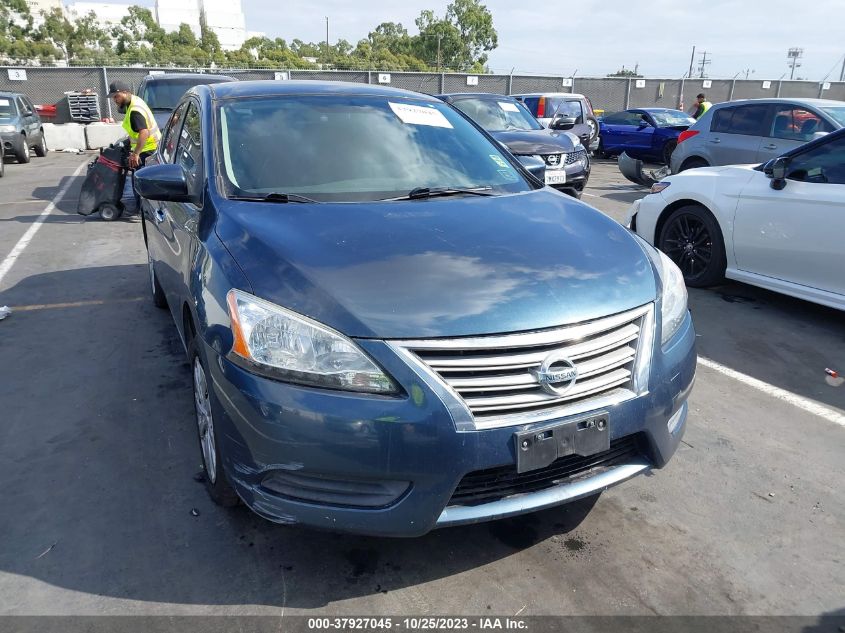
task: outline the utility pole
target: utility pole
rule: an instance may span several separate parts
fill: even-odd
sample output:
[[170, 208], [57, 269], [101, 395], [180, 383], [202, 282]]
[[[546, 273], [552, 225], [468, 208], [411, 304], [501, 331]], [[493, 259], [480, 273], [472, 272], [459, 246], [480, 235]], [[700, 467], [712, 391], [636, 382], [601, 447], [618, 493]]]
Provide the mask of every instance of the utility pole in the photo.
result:
[[699, 63], [699, 74], [701, 79], [705, 78], [705, 74], [706, 66], [710, 64], [712, 61], [707, 59], [708, 52], [706, 50], [699, 54], [701, 55], [701, 59]]
[[845, 55], [843, 55], [843, 60], [841, 72], [839, 81], [841, 82], [845, 81]]
[[326, 54], [328, 60], [329, 52], [329, 17], [327, 16], [325, 17], [326, 25]]
[[790, 48], [788, 51], [788, 63], [790, 67], [790, 79], [791, 81], [794, 77], [795, 68], [802, 66], [798, 61], [803, 55], [803, 48]]
[[638, 73], [638, 67], [639, 65], [637, 61], [635, 64], [634, 74], [637, 75]]
[[692, 78], [693, 67], [694, 63], [695, 53], [696, 48], [697, 47], [693, 46], [692, 51], [688, 76], [690, 78]]

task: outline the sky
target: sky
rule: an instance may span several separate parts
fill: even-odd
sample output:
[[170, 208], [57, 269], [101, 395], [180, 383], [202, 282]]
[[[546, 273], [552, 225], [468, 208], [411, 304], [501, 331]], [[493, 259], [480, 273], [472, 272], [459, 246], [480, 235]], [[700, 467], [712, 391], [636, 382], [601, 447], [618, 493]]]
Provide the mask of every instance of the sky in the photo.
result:
[[[845, 0], [813, 0], [808, 10], [793, 0], [646, 0], [634, 3], [617, 0], [577, 0], [573, 2], [531, 2], [508, 0], [486, 0], [499, 36], [499, 47], [490, 54], [489, 65], [494, 72], [519, 72], [585, 76], [600, 76], [639, 64], [640, 75], [659, 77], [679, 77], [688, 72], [692, 47], [696, 46], [696, 63], [701, 51], [708, 51], [707, 75], [713, 78], [743, 77], [766, 79], [788, 78], [787, 50], [793, 46], [805, 49], [801, 67], [796, 69], [796, 78], [838, 80], [845, 49]], [[414, 20], [424, 8], [443, 16], [448, 0], [322, 0], [318, 3], [301, 0], [241, 0], [249, 29], [290, 40], [319, 41], [325, 40], [325, 17], [329, 16], [330, 40], [345, 39], [354, 44], [381, 22], [400, 22], [412, 33], [416, 32]]]

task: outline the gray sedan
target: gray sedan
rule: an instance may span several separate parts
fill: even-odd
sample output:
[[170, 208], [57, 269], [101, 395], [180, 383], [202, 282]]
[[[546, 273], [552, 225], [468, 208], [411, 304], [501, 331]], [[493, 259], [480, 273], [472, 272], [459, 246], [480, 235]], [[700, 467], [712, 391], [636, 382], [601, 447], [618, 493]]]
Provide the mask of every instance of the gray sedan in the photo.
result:
[[681, 133], [670, 163], [672, 174], [696, 167], [763, 163], [820, 136], [845, 127], [845, 102], [820, 99], [757, 99], [728, 102], [715, 105], [687, 130]]

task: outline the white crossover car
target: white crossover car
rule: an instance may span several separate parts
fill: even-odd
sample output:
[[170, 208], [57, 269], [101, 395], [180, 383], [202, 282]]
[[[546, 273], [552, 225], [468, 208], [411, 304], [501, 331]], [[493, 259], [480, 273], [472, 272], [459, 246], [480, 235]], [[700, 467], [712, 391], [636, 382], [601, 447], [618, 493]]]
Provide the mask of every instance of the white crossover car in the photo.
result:
[[650, 195], [634, 203], [628, 214], [628, 227], [667, 254], [681, 268], [688, 286], [701, 287], [716, 284], [725, 277], [835, 308], [845, 310], [845, 148], [844, 129], [799, 147], [762, 165], [741, 165], [693, 169], [664, 179], [653, 186]]

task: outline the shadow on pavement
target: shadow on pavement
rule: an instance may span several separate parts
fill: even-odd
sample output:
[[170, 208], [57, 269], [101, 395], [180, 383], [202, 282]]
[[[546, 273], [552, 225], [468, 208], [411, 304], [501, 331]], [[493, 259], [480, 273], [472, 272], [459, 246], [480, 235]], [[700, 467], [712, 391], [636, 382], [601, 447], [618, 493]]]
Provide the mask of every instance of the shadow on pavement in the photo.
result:
[[[6, 369], [0, 385], [0, 402], [6, 403], [0, 434], [0, 481], [4, 481], [0, 570], [82, 593], [155, 602], [204, 605], [262, 605], [316, 608], [336, 601], [414, 586], [482, 567], [556, 535], [565, 535], [579, 526], [595, 503], [595, 498], [523, 518], [433, 532], [419, 539], [393, 540], [333, 534], [272, 525], [242, 507], [230, 511], [215, 506], [194, 478], [200, 464], [187, 362], [169, 313], [153, 307], [149, 300], [147, 272], [144, 264], [80, 269], [31, 276], [0, 294], [0, 305], [49, 304], [43, 307], [16, 312], [0, 324], [0, 366]], [[38, 604], [38, 584], [24, 595], [4, 595], [6, 604]], [[562, 547], [577, 549], [585, 545], [572, 537]], [[52, 307], [61, 301], [77, 307]]]

